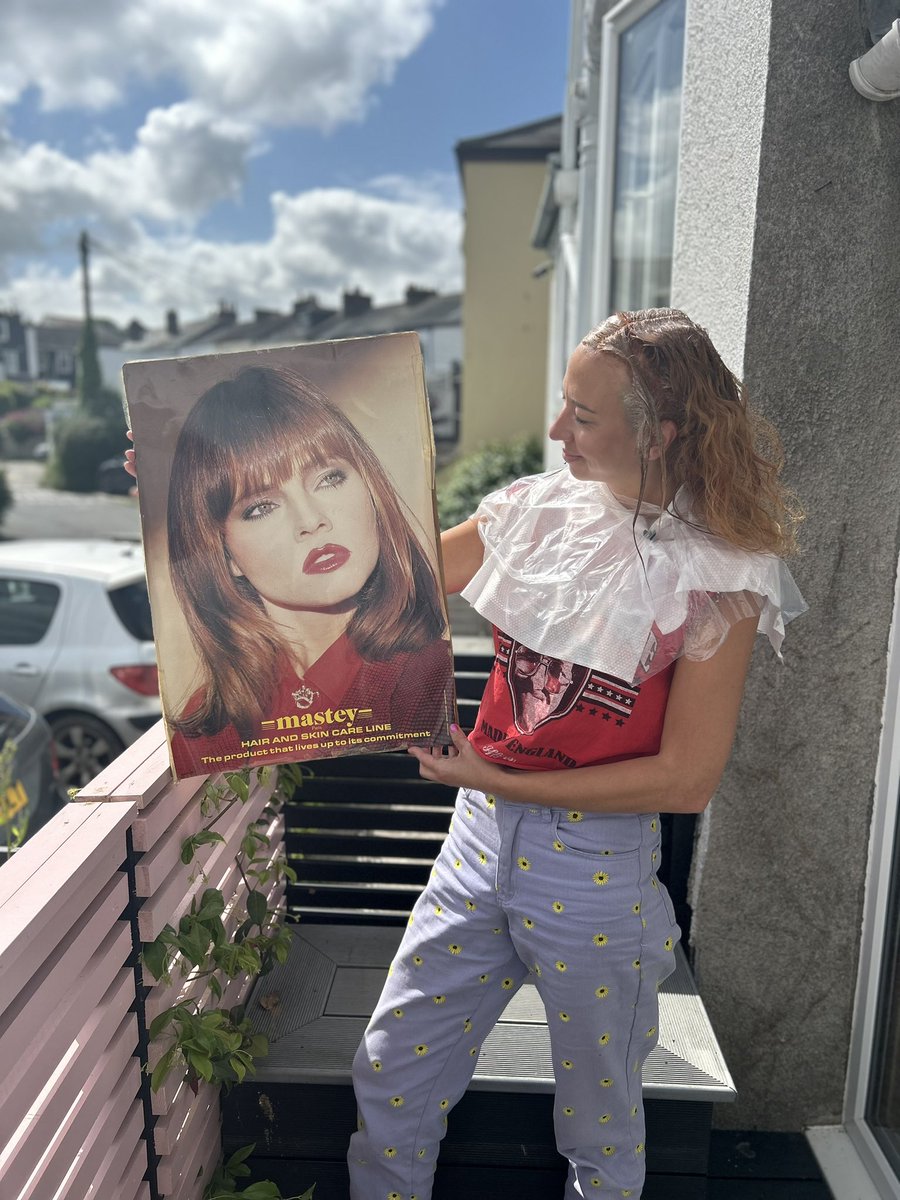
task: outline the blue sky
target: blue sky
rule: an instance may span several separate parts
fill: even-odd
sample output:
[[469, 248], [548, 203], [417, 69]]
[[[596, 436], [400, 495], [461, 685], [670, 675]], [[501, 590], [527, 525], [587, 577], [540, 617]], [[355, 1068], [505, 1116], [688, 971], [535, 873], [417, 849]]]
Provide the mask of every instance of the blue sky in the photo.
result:
[[30, 319], [81, 312], [76, 243], [79, 230], [87, 227], [97, 244], [92, 273], [96, 312], [124, 322], [134, 315], [157, 327], [169, 306], [186, 318], [206, 313], [224, 298], [246, 317], [254, 305], [286, 309], [296, 296], [310, 292], [334, 302], [343, 287], [361, 286], [383, 303], [397, 299], [408, 281], [450, 290], [461, 284], [461, 201], [453, 147], [456, 141], [561, 112], [564, 97], [569, 6], [561, 0], [247, 0], [239, 6], [198, 0], [5, 0], [0, 11], [0, 309], [16, 308]]

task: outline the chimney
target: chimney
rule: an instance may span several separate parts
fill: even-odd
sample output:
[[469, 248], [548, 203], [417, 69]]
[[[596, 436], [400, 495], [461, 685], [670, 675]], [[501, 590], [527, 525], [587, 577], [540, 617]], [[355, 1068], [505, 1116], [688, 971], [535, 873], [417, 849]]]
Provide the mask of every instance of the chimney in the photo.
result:
[[133, 318], [127, 327], [126, 332], [128, 340], [133, 341], [138, 341], [142, 340], [145, 332], [145, 328], [141, 322]]
[[415, 285], [410, 285], [406, 287], [405, 296], [405, 301], [408, 306], [413, 306], [418, 304], [437, 295], [437, 291], [434, 289], [423, 288]]
[[169, 309], [166, 314], [166, 325], [167, 333], [173, 337], [177, 336], [179, 332], [179, 325], [177, 311], [173, 309]]
[[344, 291], [343, 296], [343, 315], [346, 317], [352, 317], [359, 316], [367, 312], [371, 309], [372, 301], [372, 297], [363, 293], [357, 288], [350, 292]]

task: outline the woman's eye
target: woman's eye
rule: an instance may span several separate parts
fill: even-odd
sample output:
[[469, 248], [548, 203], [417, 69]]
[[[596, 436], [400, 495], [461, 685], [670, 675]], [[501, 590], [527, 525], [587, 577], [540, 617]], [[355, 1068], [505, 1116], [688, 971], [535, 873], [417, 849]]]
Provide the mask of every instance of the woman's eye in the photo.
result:
[[589, 425], [592, 423], [585, 420], [575, 415], [574, 417], [575, 423], [584, 426]]
[[315, 485], [317, 490], [322, 489], [333, 488], [341, 486], [347, 480], [347, 473], [341, 468], [335, 467], [329, 469], [319, 476]]
[[244, 509], [241, 515], [241, 519], [246, 521], [255, 520], [268, 516], [277, 506], [274, 501], [266, 500], [260, 500], [250, 505]]

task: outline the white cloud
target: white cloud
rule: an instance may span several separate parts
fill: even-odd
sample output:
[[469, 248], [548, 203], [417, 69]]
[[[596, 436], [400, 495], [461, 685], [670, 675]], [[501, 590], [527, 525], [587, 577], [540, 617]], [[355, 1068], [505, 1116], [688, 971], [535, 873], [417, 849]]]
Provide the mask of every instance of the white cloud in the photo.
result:
[[398, 63], [408, 56], [429, 32], [438, 0], [261, 0], [239, 4], [209, 0], [4, 0], [0, 13], [0, 104], [14, 102], [30, 85], [38, 89], [43, 107], [57, 109], [72, 105], [100, 109], [118, 102], [134, 79], [176, 79], [187, 97], [201, 101], [218, 114], [271, 125], [310, 125], [326, 130], [364, 115], [374, 86], [389, 82]]
[[[128, 248], [112, 257], [97, 252], [92, 259], [93, 311], [122, 324], [135, 315], [150, 327], [160, 327], [166, 309], [176, 307], [184, 319], [207, 314], [223, 299], [235, 304], [244, 320], [257, 305], [288, 311], [295, 297], [314, 291], [323, 302], [338, 303], [342, 289], [357, 285], [381, 303], [399, 300], [407, 283], [418, 282], [446, 291], [461, 287], [461, 216], [455, 208], [392, 200], [347, 189], [317, 189], [294, 196], [278, 193], [273, 197], [274, 226], [267, 241], [218, 243], [182, 235], [153, 237], [136, 225], [132, 227]], [[81, 310], [81, 287], [79, 271], [64, 272], [33, 264], [24, 274], [0, 289], [0, 308], [15, 307], [35, 320], [48, 314], [77, 316]], [[410, 179], [408, 192], [423, 187]]]
[[79, 161], [41, 142], [24, 147], [10, 139], [0, 144], [0, 255], [37, 252], [41, 247], [52, 248], [58, 233], [71, 240], [70, 223], [99, 223], [107, 237], [120, 241], [137, 217], [187, 226], [219, 200], [239, 193], [254, 140], [251, 130], [232, 120], [211, 117], [198, 104], [184, 103], [150, 111], [130, 150], [103, 149]]
[[[224, 298], [245, 311], [257, 305], [287, 307], [298, 293], [314, 290], [334, 302], [344, 286], [361, 286], [381, 301], [399, 297], [408, 281], [452, 289], [460, 283], [458, 187], [452, 174], [383, 175], [358, 189], [335, 188], [272, 196], [273, 225], [268, 239], [215, 243], [192, 236], [197, 223], [219, 201], [240, 197], [253, 157], [262, 151], [268, 128], [307, 125], [324, 131], [364, 117], [377, 87], [390, 81], [399, 62], [413, 52], [430, 30], [440, 0], [254, 0], [238, 5], [206, 0], [0, 0], [0, 308], [14, 305], [32, 319], [50, 313], [77, 315], [80, 310], [80, 275], [47, 263], [46, 253], [75, 255], [77, 231], [87, 227], [111, 253], [93, 256], [94, 310], [119, 321], [134, 315], [155, 326], [169, 306], [199, 316]], [[114, 143], [97, 117], [79, 157], [47, 142], [21, 143], [3, 110], [32, 88], [42, 109], [105, 109], [123, 102], [141, 80], [164, 88], [174, 102], [148, 111], [130, 146]]]

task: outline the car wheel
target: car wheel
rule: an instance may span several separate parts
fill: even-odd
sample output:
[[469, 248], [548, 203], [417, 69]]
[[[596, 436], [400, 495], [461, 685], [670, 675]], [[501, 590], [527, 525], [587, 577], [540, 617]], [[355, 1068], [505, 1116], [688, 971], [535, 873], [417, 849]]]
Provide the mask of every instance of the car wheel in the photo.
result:
[[56, 749], [59, 766], [59, 781], [64, 789], [82, 788], [90, 782], [124, 750], [124, 744], [111, 728], [99, 720], [87, 714], [75, 713], [64, 713], [49, 720]]

